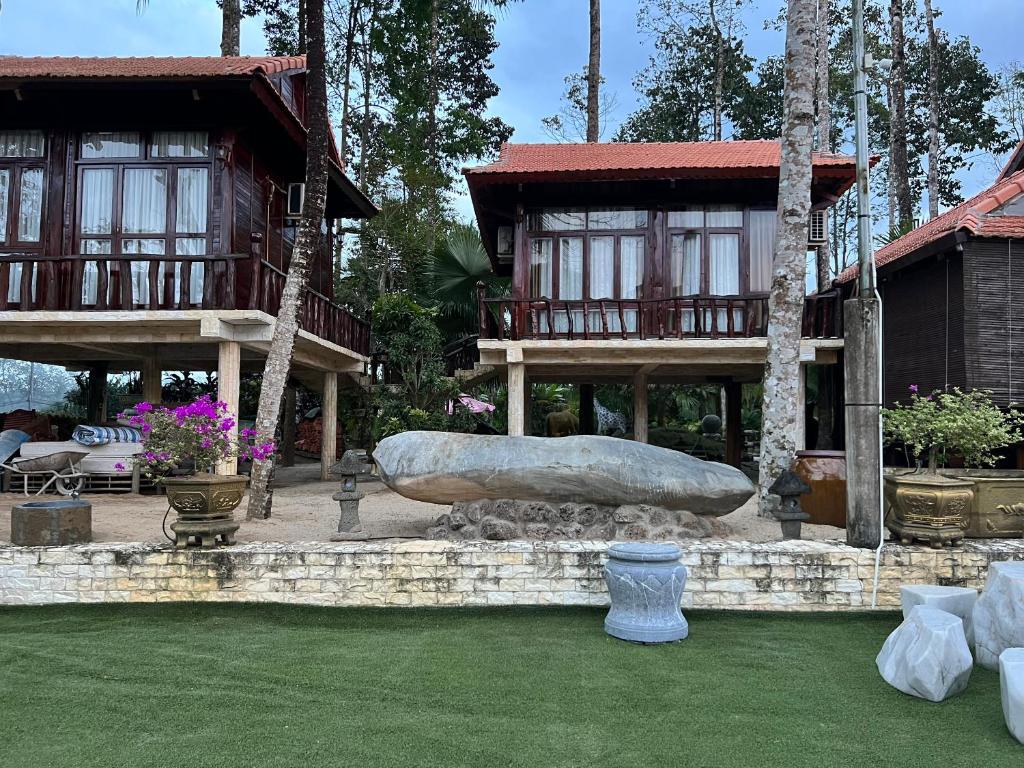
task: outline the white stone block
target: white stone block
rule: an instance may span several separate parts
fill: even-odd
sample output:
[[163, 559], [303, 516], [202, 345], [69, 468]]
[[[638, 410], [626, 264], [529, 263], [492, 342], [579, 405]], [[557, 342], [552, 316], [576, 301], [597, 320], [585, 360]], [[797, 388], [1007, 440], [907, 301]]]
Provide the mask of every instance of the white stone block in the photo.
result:
[[968, 683], [973, 666], [973, 661], [965, 637], [962, 620], [957, 616], [938, 609], [920, 605], [913, 608], [909, 616], [887, 639], [876, 659], [877, 667], [884, 680], [902, 692], [934, 702], [941, 701], [964, 690]]
[[1015, 739], [1024, 745], [1024, 648], [1013, 648], [1002, 651], [999, 658], [999, 665], [1002, 705], [1006, 725]]
[[977, 590], [969, 588], [925, 584], [902, 586], [900, 590], [903, 615], [906, 619], [916, 605], [925, 605], [945, 611], [961, 618], [969, 648], [974, 649], [973, 612], [978, 595]]
[[990, 566], [984, 591], [975, 604], [973, 619], [976, 656], [978, 663], [990, 669], [998, 669], [998, 657], [1007, 648], [1024, 647], [1024, 562], [993, 562]]

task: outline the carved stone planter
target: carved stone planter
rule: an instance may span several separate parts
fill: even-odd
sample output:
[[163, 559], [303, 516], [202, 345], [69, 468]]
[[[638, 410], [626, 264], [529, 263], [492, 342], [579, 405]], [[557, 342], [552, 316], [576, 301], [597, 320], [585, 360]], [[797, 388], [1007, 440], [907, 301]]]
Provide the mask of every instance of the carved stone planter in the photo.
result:
[[685, 567], [679, 562], [680, 550], [673, 544], [631, 543], [612, 544], [608, 552], [609, 558], [604, 570], [605, 579], [610, 593], [611, 607], [604, 624], [606, 633], [616, 638], [641, 643], [659, 643], [680, 640], [688, 635], [688, 626], [680, 608], [687, 572]]
[[162, 482], [166, 489], [169, 504], [177, 513], [177, 520], [170, 525], [176, 536], [175, 546], [181, 548], [193, 545], [204, 547], [235, 544], [234, 534], [240, 526], [233, 518], [233, 511], [241, 502], [247, 481], [246, 476], [238, 475], [229, 476], [200, 473], [192, 476], [166, 478]]
[[886, 527], [905, 545], [918, 539], [936, 548], [961, 543], [966, 534], [967, 522], [974, 496], [974, 483], [969, 480], [948, 477], [937, 473], [912, 472], [904, 474], [889, 474], [885, 478]]
[[944, 470], [945, 476], [972, 481], [974, 488], [974, 497], [967, 519], [966, 534], [968, 538], [1024, 538], [1024, 471], [1013, 470], [980, 469], [966, 470]]

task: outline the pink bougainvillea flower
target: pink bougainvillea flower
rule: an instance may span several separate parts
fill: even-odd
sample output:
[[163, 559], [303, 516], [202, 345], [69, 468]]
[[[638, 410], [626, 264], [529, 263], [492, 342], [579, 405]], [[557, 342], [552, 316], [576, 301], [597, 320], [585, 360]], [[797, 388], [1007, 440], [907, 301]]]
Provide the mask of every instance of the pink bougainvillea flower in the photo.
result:
[[120, 462], [118, 462], [114, 464], [114, 469], [119, 472], [123, 472], [126, 471], [126, 467], [124, 463]]
[[919, 388], [917, 384], [912, 384], [908, 387], [909, 391], [915, 394], [919, 392]]

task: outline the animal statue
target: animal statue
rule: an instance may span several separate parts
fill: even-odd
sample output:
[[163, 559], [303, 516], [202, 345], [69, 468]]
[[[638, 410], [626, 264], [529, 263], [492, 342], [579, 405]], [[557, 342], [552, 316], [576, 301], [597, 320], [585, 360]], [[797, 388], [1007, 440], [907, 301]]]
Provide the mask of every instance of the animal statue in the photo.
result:
[[579, 421], [576, 415], [567, 410], [548, 413], [546, 417], [546, 435], [549, 437], [565, 437], [578, 434], [579, 430]]
[[626, 418], [623, 414], [611, 411], [594, 398], [594, 406], [597, 418], [598, 433], [602, 435], [620, 436], [625, 434], [630, 431], [631, 427]]

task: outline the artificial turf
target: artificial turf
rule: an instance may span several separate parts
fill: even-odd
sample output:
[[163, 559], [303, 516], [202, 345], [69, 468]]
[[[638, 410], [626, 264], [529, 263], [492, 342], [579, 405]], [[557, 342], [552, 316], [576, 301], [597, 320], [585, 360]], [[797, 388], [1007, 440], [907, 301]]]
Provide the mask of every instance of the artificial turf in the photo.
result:
[[896, 614], [791, 615], [690, 612], [691, 637], [678, 645], [636, 646], [603, 635], [601, 611], [592, 609], [370, 610], [210, 604], [145, 606], [86, 606], [0, 609], [0, 764], [3, 768], [75, 766], [357, 767], [554, 766], [873, 766], [1023, 766], [1024, 752], [1003, 726], [997, 674], [976, 668], [966, 693], [938, 705], [914, 699], [887, 686], [877, 674], [873, 658], [898, 619]]

